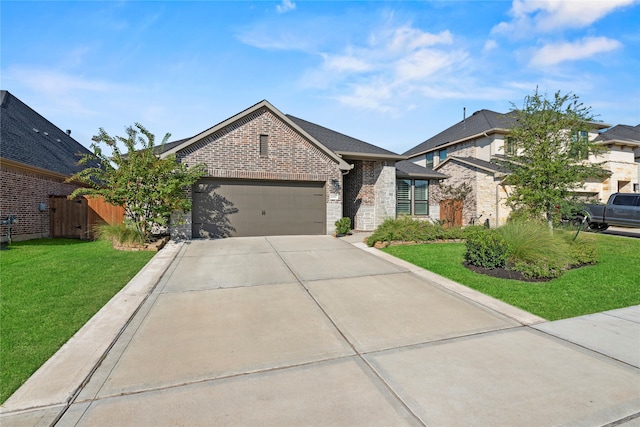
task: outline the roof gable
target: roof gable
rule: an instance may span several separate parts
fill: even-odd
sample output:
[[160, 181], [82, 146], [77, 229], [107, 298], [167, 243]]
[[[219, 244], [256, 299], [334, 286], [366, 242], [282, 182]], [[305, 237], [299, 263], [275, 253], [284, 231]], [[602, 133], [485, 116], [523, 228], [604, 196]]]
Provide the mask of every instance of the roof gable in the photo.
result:
[[509, 113], [505, 114], [484, 109], [474, 113], [469, 117], [448, 128], [404, 153], [404, 155], [412, 157], [426, 152], [437, 147], [463, 140], [481, 136], [485, 133], [501, 131], [507, 131], [512, 128], [515, 123], [515, 117]]
[[450, 156], [442, 162], [437, 165], [434, 169], [441, 169], [445, 165], [450, 162], [454, 162], [479, 169], [480, 170], [491, 174], [497, 177], [504, 176], [507, 172], [504, 168], [497, 164], [471, 157], [466, 157]]
[[314, 145], [321, 151], [336, 162], [342, 170], [349, 170], [353, 167], [347, 163], [335, 153], [298, 125], [267, 101], [263, 100], [243, 111], [192, 137], [166, 144], [160, 156], [165, 156], [179, 152], [201, 141], [205, 138], [221, 130], [242, 120], [246, 117], [261, 109], [266, 108], [283, 122], [289, 126]]
[[80, 144], [68, 134], [60, 129], [29, 107], [8, 91], [2, 90], [0, 94], [0, 156], [4, 159], [66, 176], [72, 175], [84, 169], [86, 166], [77, 164], [80, 159], [80, 155], [91, 154], [89, 150]]

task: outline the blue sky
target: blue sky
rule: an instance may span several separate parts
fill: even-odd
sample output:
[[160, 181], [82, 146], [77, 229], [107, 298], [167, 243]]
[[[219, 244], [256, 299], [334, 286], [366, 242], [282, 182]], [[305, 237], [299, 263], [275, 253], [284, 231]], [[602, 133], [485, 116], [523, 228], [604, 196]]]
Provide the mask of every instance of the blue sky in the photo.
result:
[[87, 147], [101, 126], [112, 135], [123, 135], [125, 127], [139, 121], [160, 138], [168, 131], [174, 140], [192, 136], [266, 98], [281, 111], [400, 153], [405, 151], [461, 120], [465, 106], [468, 115], [482, 108], [503, 112], [522, 104], [525, 96], [538, 89], [551, 95], [557, 91], [576, 93], [606, 124], [640, 124], [640, 2], [636, 0], [580, 1], [418, 1], [402, 2], [368, 1], [104, 1], [1, 1], [1, 85], [62, 129], [71, 129], [73, 137]]

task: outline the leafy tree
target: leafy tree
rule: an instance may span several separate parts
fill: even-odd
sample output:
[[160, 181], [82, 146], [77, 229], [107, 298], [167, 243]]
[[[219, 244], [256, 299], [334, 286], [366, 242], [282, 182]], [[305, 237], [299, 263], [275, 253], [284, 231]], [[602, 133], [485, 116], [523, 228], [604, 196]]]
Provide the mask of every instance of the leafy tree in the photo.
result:
[[603, 148], [590, 142], [587, 132], [594, 127], [595, 120], [590, 107], [586, 107], [580, 102], [577, 95], [570, 93], [563, 95], [559, 92], [555, 93], [553, 99], [549, 99], [536, 90], [533, 95], [525, 97], [523, 109], [514, 108], [512, 115], [516, 120], [507, 141], [503, 160], [498, 160], [510, 173], [504, 182], [513, 188], [506, 201], [515, 210], [523, 210], [534, 217], [544, 217], [552, 231], [554, 213], [569, 200], [574, 191], [582, 187], [588, 178], [603, 178], [609, 175], [600, 163], [589, 162], [588, 156], [600, 154]]
[[[119, 136], [111, 137], [100, 127], [98, 135], [93, 137], [92, 149], [94, 154], [83, 155], [78, 163], [89, 166], [68, 179], [89, 185], [76, 189], [70, 197], [74, 197], [84, 194], [101, 196], [108, 202], [115, 205], [124, 206], [127, 218], [127, 225], [131, 226], [148, 239], [154, 225], [167, 225], [172, 211], [190, 211], [191, 203], [185, 190], [205, 174], [204, 165], [200, 164], [190, 168], [184, 164], [177, 162], [174, 155], [161, 158], [155, 145], [155, 136], [139, 123], [134, 125], [126, 128], [126, 137]], [[103, 152], [100, 143], [110, 148], [112, 155], [108, 156]], [[171, 134], [167, 133], [163, 139], [160, 148], [168, 141]], [[125, 151], [121, 150], [118, 144], [124, 144]]]

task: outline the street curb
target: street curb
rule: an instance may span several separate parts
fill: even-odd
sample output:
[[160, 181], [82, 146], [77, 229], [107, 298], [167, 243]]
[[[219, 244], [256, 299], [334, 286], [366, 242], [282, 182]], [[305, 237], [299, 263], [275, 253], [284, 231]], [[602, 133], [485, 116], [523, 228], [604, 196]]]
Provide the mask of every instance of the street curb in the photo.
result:
[[83, 385], [131, 318], [152, 291], [183, 246], [182, 242], [177, 243], [172, 241], [154, 256], [134, 277], [49, 359], [16, 391], [0, 407], [0, 417], [40, 408], [66, 405]]
[[354, 246], [401, 267], [405, 268], [411, 272], [440, 286], [454, 293], [495, 311], [518, 322], [523, 325], [528, 326], [545, 322], [547, 320], [540, 317], [472, 289], [449, 279], [388, 254], [377, 249], [369, 247], [363, 243], [353, 243]]

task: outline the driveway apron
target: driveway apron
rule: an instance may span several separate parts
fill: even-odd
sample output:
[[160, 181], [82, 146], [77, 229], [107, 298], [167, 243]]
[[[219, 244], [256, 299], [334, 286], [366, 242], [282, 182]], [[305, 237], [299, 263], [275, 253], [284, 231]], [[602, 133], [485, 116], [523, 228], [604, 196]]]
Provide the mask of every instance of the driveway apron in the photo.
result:
[[254, 425], [385, 426], [416, 425], [433, 426], [602, 425], [636, 421], [640, 410], [640, 378], [637, 366], [605, 356], [563, 339], [560, 332], [535, 329], [454, 293], [396, 263], [386, 261], [341, 240], [326, 236], [289, 236], [187, 241], [166, 273], [57, 425], [63, 426]]

